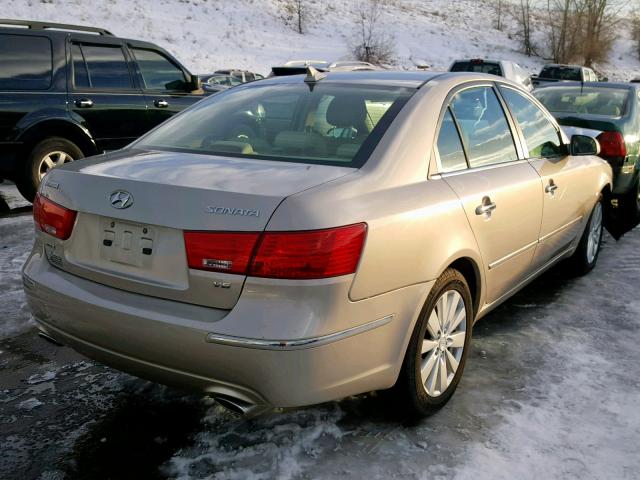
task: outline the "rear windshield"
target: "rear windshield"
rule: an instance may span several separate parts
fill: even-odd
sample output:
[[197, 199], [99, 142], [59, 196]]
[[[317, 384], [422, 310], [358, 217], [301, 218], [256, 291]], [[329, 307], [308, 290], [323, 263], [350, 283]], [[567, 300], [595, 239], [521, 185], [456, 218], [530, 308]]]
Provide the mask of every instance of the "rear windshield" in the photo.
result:
[[538, 99], [547, 109], [553, 112], [561, 112], [581, 114], [588, 114], [615, 117], [623, 115], [626, 111], [627, 100], [629, 95], [629, 90], [625, 89], [608, 88], [586, 87], [574, 86], [576, 87], [549, 87], [541, 89], [535, 91], [534, 94]]
[[261, 159], [359, 167], [364, 163], [390, 123], [415, 90], [403, 87], [332, 84], [328, 82], [309, 86], [305, 84], [252, 85], [251, 87], [238, 87], [213, 96], [174, 118], [148, 134], [136, 143], [137, 147]]
[[453, 64], [450, 71], [455, 72], [474, 72], [491, 74], [499, 76], [502, 76], [501, 68], [499, 64], [494, 62], [486, 62], [475, 60], [477, 61], [472, 60], [470, 61], [458, 61]]
[[581, 69], [576, 67], [561, 67], [555, 66], [553, 67], [544, 67], [541, 71], [539, 77], [542, 78], [562, 80], [575, 81], [581, 81]]

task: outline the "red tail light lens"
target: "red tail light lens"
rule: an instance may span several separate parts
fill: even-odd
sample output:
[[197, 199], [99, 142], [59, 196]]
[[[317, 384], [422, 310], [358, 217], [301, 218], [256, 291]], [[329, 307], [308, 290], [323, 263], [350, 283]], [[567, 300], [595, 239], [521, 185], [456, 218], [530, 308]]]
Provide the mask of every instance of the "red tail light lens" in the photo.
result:
[[256, 243], [260, 235], [259, 233], [249, 232], [185, 232], [184, 236], [189, 268], [195, 269], [238, 274], [246, 274], [247, 269]]
[[54, 202], [47, 198], [37, 194], [34, 201], [33, 210], [34, 220], [38, 228], [46, 233], [62, 240], [66, 240], [71, 236], [77, 212], [66, 208]]
[[250, 267], [248, 274], [252, 276], [288, 279], [315, 279], [331, 277], [354, 273], [357, 267], [366, 235], [366, 224], [362, 223], [343, 227], [312, 231], [290, 232], [264, 232]]
[[627, 153], [625, 141], [623, 136], [620, 132], [614, 131], [604, 131], [596, 137], [600, 144], [601, 148], [600, 156], [605, 157], [626, 157]]
[[184, 236], [189, 268], [195, 269], [247, 275], [260, 277], [290, 279], [315, 279], [332, 277], [354, 273], [358, 264], [366, 235], [366, 224], [362, 223], [342, 227], [312, 231], [270, 232], [259, 233], [249, 232], [185, 232]]

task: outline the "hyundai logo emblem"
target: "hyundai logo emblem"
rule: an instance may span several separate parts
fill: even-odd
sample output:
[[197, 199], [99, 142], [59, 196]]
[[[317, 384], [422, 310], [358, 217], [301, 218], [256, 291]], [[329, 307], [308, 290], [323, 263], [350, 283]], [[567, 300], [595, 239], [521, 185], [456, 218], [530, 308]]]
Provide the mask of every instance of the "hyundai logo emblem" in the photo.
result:
[[110, 196], [110, 202], [112, 207], [119, 209], [124, 209], [130, 207], [134, 203], [133, 196], [129, 192], [122, 190], [118, 190], [113, 192]]

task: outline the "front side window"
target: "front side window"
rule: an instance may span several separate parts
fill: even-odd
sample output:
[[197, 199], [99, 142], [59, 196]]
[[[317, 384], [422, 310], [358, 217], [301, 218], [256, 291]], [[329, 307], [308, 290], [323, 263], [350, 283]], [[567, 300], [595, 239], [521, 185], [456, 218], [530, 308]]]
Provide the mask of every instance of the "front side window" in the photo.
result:
[[491, 87], [475, 87], [461, 91], [454, 96], [450, 105], [451, 110], [459, 126], [467, 151], [468, 160], [471, 167], [476, 167], [513, 161], [518, 159], [512, 134], [503, 110], [495, 93]]
[[4, 34], [0, 34], [0, 89], [13, 90], [45, 90], [50, 88], [52, 79], [52, 46], [48, 38], [35, 36]]
[[81, 48], [87, 68], [90, 88], [101, 89], [132, 89], [133, 85], [132, 81], [124, 54], [120, 46], [93, 45], [83, 44]]
[[505, 100], [512, 112], [525, 138], [529, 153], [529, 158], [543, 158], [556, 157], [562, 155], [562, 147], [559, 133], [555, 127], [540, 108], [515, 90], [501, 87], [501, 92]]
[[415, 90], [403, 87], [332, 84], [328, 82], [318, 84], [311, 88], [305, 84], [253, 84], [249, 87], [239, 87], [222, 92], [195, 106], [184, 114], [176, 117], [142, 138], [136, 145], [145, 148], [184, 151], [226, 156], [359, 167], [363, 164], [372, 148], [377, 144], [389, 124]]
[[141, 72], [146, 89], [159, 90], [185, 90], [186, 86], [186, 80], [183, 71], [166, 57], [157, 52], [150, 50], [133, 48], [133, 51]]
[[443, 117], [437, 141], [437, 148], [442, 172], [449, 172], [463, 169], [467, 167], [466, 159], [464, 153], [463, 147], [454, 121], [449, 109], [447, 109]]

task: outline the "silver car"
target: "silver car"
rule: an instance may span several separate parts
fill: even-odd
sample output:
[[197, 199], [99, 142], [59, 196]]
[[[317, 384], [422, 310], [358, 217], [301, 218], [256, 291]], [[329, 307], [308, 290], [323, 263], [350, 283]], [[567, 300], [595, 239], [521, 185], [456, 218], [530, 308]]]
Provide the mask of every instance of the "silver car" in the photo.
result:
[[510, 82], [482, 74], [403, 72], [320, 73], [310, 68], [307, 76], [280, 77], [236, 87], [198, 103], [121, 151], [54, 169], [45, 177], [35, 203], [36, 242], [22, 272], [29, 305], [44, 334], [106, 364], [157, 381], [199, 389], [238, 411], [254, 413], [269, 407], [295, 407], [393, 387], [411, 412], [424, 415], [435, 411], [451, 397], [462, 375], [475, 322], [559, 260], [569, 259], [576, 272], [585, 273], [595, 265], [602, 236], [603, 202], [611, 187], [611, 168], [597, 156], [598, 142], [588, 137], [565, 138], [555, 121], [534, 98]]

